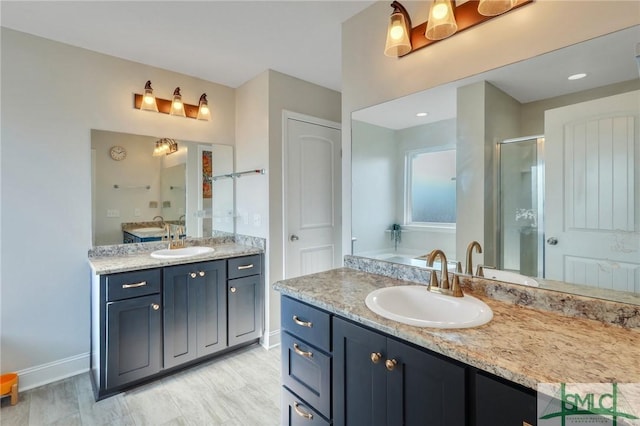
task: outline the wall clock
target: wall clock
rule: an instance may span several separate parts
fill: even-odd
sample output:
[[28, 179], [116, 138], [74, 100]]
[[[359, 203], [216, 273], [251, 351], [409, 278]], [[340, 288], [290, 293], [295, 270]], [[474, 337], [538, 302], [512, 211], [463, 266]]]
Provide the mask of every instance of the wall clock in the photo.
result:
[[110, 148], [110, 155], [113, 160], [120, 161], [125, 159], [127, 154], [126, 150], [124, 147], [120, 146], [114, 146]]

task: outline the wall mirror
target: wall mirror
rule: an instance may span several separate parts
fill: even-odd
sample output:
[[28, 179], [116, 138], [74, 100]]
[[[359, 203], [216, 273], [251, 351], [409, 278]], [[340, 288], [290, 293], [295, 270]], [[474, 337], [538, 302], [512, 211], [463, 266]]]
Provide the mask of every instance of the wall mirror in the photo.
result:
[[436, 247], [444, 250], [448, 259], [464, 262], [468, 242], [475, 240], [482, 242], [483, 254], [474, 254], [475, 263], [482, 263], [523, 276], [544, 278], [543, 285], [569, 292], [640, 303], [640, 240], [640, 81], [636, 50], [640, 39], [639, 25], [549, 53], [352, 113], [352, 254], [425, 267], [424, 255]]
[[129, 134], [100, 130], [91, 130], [92, 164], [92, 237], [94, 246], [135, 242], [157, 241], [164, 233], [157, 228], [164, 228], [164, 223], [183, 226], [187, 236], [200, 237], [234, 233], [234, 179], [216, 178], [233, 172], [234, 159], [232, 146], [180, 140], [175, 140], [178, 149], [170, 154], [152, 155], [159, 137]]

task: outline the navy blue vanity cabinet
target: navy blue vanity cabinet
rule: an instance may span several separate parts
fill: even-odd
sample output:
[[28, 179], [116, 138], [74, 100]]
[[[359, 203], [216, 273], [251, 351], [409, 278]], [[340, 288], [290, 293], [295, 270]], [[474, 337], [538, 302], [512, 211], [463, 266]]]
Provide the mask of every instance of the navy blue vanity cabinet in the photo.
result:
[[475, 396], [474, 400], [475, 410], [475, 426], [513, 425], [518, 426], [535, 426], [537, 422], [537, 396], [535, 391], [497, 377], [481, 372], [475, 372]]
[[255, 340], [261, 337], [263, 328], [263, 309], [264, 303], [262, 279], [262, 269], [261, 254], [229, 259], [228, 264], [227, 298], [228, 308], [228, 346], [234, 346]]
[[331, 314], [288, 297], [281, 298], [282, 355], [282, 374], [283, 392], [282, 425], [324, 425], [331, 424], [331, 396], [332, 356], [330, 344], [331, 340]]
[[333, 351], [334, 361], [333, 384], [333, 412], [335, 425], [399, 425], [464, 426], [466, 422], [466, 371], [464, 366], [421, 349], [342, 319], [333, 317]]
[[226, 260], [213, 261], [174, 266], [164, 268], [163, 286], [164, 368], [171, 368], [214, 353], [227, 347], [227, 318], [226, 289], [227, 285], [226, 270]]
[[92, 314], [95, 319], [92, 328], [92, 346], [91, 369], [94, 388], [99, 398], [113, 393], [125, 385], [135, 382], [158, 373], [161, 369], [162, 346], [161, 273], [160, 269], [152, 269], [99, 276], [99, 290], [93, 293]]

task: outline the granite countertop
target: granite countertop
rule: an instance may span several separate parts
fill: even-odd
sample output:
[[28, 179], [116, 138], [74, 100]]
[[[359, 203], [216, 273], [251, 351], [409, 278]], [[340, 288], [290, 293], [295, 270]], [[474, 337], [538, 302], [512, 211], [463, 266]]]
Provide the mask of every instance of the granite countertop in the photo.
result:
[[462, 329], [439, 329], [414, 327], [383, 318], [368, 309], [364, 303], [367, 293], [379, 288], [414, 283], [347, 268], [341, 268], [282, 281], [273, 284], [275, 289], [286, 295], [441, 354], [535, 390], [538, 383], [640, 382], [640, 366], [638, 359], [640, 344], [640, 330], [623, 328], [589, 319], [572, 317], [556, 313], [529, 308], [493, 299], [484, 294], [474, 293], [465, 287], [465, 292], [484, 301], [493, 310], [494, 316], [490, 323], [476, 328]]
[[93, 256], [88, 258], [92, 269], [95, 274], [99, 275], [130, 271], [135, 270], [155, 268], [180, 264], [185, 264], [257, 254], [265, 252], [261, 248], [234, 243], [230, 243], [209, 245], [214, 248], [213, 252], [201, 255], [186, 258], [168, 259], [157, 259], [150, 256], [151, 252], [157, 249], [166, 248], [167, 243], [157, 243], [161, 245], [148, 245], [149, 250], [145, 251], [126, 250], [131, 245], [113, 246], [114, 247], [122, 247], [122, 251], [101, 256]]

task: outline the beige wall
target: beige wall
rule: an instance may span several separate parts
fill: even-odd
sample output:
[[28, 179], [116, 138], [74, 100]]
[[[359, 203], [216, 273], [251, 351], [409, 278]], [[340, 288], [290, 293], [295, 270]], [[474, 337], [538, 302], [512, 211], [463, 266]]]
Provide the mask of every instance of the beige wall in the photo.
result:
[[[280, 315], [280, 304], [279, 293], [272, 290], [271, 285], [284, 277], [283, 266], [283, 230], [282, 167], [283, 145], [282, 136], [283, 114], [285, 110], [336, 122], [340, 121], [341, 111], [340, 107], [341, 97], [339, 93], [269, 69], [238, 88], [236, 139], [237, 165], [238, 169], [267, 168], [267, 176], [237, 179], [237, 206], [240, 217], [238, 232], [267, 238], [267, 249], [266, 266], [267, 276], [265, 293], [267, 316], [265, 344], [271, 345], [279, 343]], [[243, 215], [249, 217], [245, 222]]]
[[[343, 24], [343, 41], [342, 45], [343, 67], [342, 114], [343, 154], [343, 176], [350, 176], [350, 166], [351, 112], [366, 107], [521, 60], [640, 23], [640, 3], [635, 1], [565, 1], [539, 0], [515, 11], [435, 44], [403, 58], [387, 58], [382, 52], [385, 41], [385, 32], [391, 10], [387, 1], [379, 1]], [[343, 179], [343, 217], [350, 218], [351, 214], [348, 201], [351, 197], [349, 179]], [[406, 6], [412, 15], [414, 25], [424, 21], [424, 16], [417, 18], [417, 12], [423, 2], [407, 2]], [[343, 245], [350, 244], [350, 221], [346, 218], [343, 229]]]
[[[235, 89], [184, 75], [92, 52], [2, 28], [1, 39], [2, 74], [1, 79], [1, 180], [2, 184], [1, 293], [1, 371], [25, 371], [20, 383], [23, 388], [88, 369], [89, 333], [89, 266], [86, 253], [91, 246], [91, 128], [193, 141], [233, 144], [235, 136]], [[134, 92], [141, 93], [146, 80], [151, 80], [157, 96], [169, 99], [174, 88], [180, 86], [186, 103], [196, 103], [201, 93], [207, 92], [214, 119], [208, 122], [140, 111], [132, 107]]]

